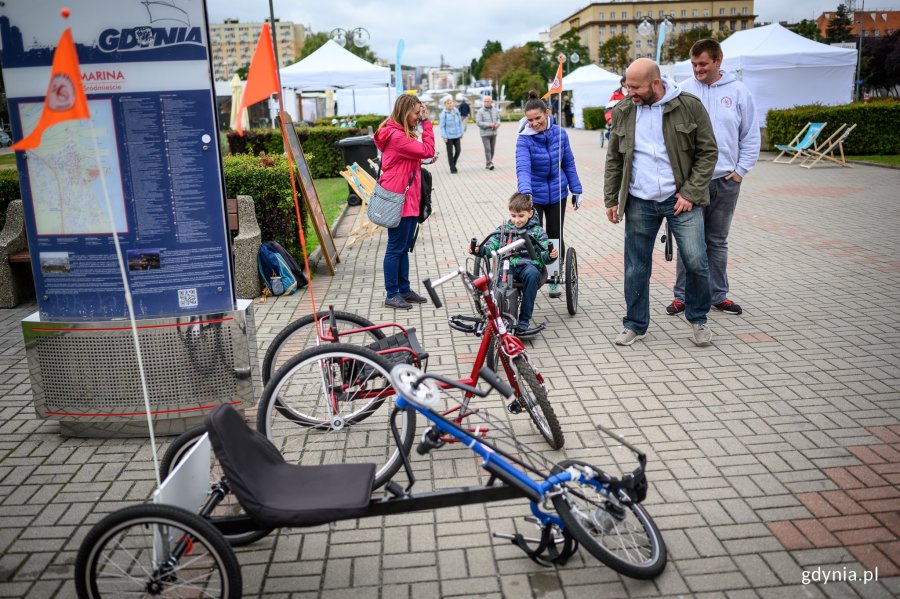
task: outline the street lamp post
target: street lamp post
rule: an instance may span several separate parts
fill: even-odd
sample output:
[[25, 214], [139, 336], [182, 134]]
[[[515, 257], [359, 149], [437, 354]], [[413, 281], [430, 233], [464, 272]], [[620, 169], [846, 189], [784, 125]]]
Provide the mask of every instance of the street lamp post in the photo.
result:
[[652, 35], [653, 39], [653, 44], [656, 49], [656, 62], [659, 63], [661, 58], [661, 47], [658, 39], [659, 27], [664, 26], [666, 30], [670, 30], [674, 28], [672, 21], [667, 17], [660, 19], [656, 19], [651, 14], [642, 19], [640, 23], [636, 28], [638, 34], [646, 38]]
[[370, 34], [364, 27], [357, 27], [352, 29], [335, 28], [330, 32], [329, 37], [338, 44], [345, 48], [353, 47], [362, 47], [366, 45], [370, 39]]

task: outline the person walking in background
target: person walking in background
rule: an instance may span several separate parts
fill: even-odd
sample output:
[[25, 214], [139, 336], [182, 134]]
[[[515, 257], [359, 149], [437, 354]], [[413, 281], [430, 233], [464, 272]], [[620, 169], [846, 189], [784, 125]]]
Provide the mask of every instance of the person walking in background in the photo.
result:
[[708, 345], [712, 340], [706, 317], [710, 307], [709, 271], [704, 237], [703, 212], [693, 208], [709, 204], [709, 185], [718, 156], [715, 138], [710, 120], [702, 104], [694, 95], [684, 93], [671, 79], [661, 77], [658, 65], [650, 59], [640, 58], [633, 62], [625, 73], [629, 98], [619, 102], [613, 110], [612, 133], [606, 159], [604, 196], [608, 220], [615, 224], [625, 218], [624, 277], [624, 292], [627, 309], [621, 333], [614, 339], [617, 345], [630, 345], [645, 336], [650, 322], [649, 286], [652, 269], [653, 249], [662, 220], [667, 219], [678, 246], [678, 252], [686, 270], [686, 318], [692, 325], [692, 342], [697, 345]]
[[[516, 146], [516, 171], [518, 192], [530, 195], [540, 222], [550, 238], [558, 239], [559, 255], [565, 255], [563, 228], [566, 201], [571, 190], [573, 207], [577, 211], [581, 204], [582, 187], [576, 170], [574, 157], [569, 144], [567, 133], [557, 125], [550, 122], [547, 112], [547, 107], [536, 91], [530, 91], [525, 106], [527, 125], [521, 129]], [[557, 279], [551, 279], [550, 297], [560, 297]]]
[[611, 95], [605, 107], [604, 116], [606, 122], [607, 132], [607, 138], [608, 138], [611, 125], [613, 108], [622, 100], [626, 97], [625, 81], [625, 77], [623, 76], [620, 81], [620, 87], [615, 90]]
[[469, 121], [471, 114], [471, 108], [466, 99], [461, 93], [456, 97], [460, 99], [460, 103], [458, 107], [459, 112], [462, 119], [463, 129], [464, 133], [467, 129], [467, 125]]
[[562, 98], [563, 106], [562, 110], [563, 114], [564, 127], [568, 128], [573, 127], [573, 119], [574, 121], [572, 102], [568, 95], [564, 94]]
[[492, 161], [494, 154], [496, 145], [497, 133], [500, 126], [499, 111], [493, 104], [491, 95], [483, 97], [483, 106], [477, 111], [475, 121], [480, 131], [481, 140], [484, 146], [486, 169], [493, 170], [494, 166]]
[[443, 108], [440, 114], [439, 121], [440, 134], [446, 145], [450, 170], [450, 172], [454, 174], [458, 172], [456, 166], [461, 148], [461, 139], [464, 133], [463, 129], [461, 116], [457, 108], [455, 108], [453, 98], [448, 95], [443, 100]]
[[[420, 210], [421, 188], [421, 161], [432, 159], [435, 155], [433, 126], [428, 117], [428, 108], [413, 95], [401, 95], [396, 100], [391, 115], [379, 127], [374, 137], [377, 148], [382, 152], [379, 184], [386, 189], [398, 193], [406, 193], [399, 226], [388, 229], [388, 240], [383, 262], [383, 269], [386, 292], [385, 305], [396, 309], [411, 309], [411, 303], [425, 303], [426, 299], [411, 289], [409, 278], [409, 249], [412, 243]], [[421, 123], [422, 137], [420, 142], [416, 129]]]
[[[760, 148], [760, 130], [754, 101], [749, 89], [733, 75], [720, 70], [723, 56], [720, 44], [713, 39], [703, 39], [693, 44], [690, 54], [694, 77], [681, 84], [682, 89], [699, 97], [710, 117], [718, 147], [718, 158], [709, 188], [710, 203], [703, 208], [706, 246], [710, 272], [711, 302], [716, 309], [727, 314], [740, 315], [743, 308], [728, 298], [729, 284], [727, 274], [728, 250], [728, 237], [737, 202], [742, 180], [757, 162]], [[685, 312], [685, 270], [679, 255], [676, 265], [676, 282], [673, 290], [674, 300], [666, 309], [668, 314], [675, 315]]]

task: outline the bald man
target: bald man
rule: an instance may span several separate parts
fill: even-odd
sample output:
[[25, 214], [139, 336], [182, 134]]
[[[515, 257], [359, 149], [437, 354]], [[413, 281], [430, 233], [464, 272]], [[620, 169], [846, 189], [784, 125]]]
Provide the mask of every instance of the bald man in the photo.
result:
[[710, 345], [712, 335], [706, 321], [711, 301], [708, 264], [702, 210], [693, 208], [709, 204], [709, 185], [718, 157], [717, 144], [707, 112], [698, 97], [683, 92], [672, 80], [661, 76], [658, 64], [643, 57], [633, 62], [626, 71], [627, 96], [613, 108], [612, 129], [606, 162], [604, 194], [608, 220], [615, 224], [625, 219], [625, 272], [624, 291], [627, 309], [622, 330], [615, 340], [616, 345], [628, 346], [644, 337], [650, 324], [649, 289], [654, 244], [663, 219], [667, 219], [678, 246], [679, 257], [686, 271], [686, 300], [685, 317], [692, 326], [691, 341], [697, 346]]

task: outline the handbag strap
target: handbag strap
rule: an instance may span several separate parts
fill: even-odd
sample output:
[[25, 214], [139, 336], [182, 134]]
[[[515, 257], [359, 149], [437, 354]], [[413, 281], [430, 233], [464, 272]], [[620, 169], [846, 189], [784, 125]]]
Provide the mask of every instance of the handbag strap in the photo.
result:
[[[414, 169], [405, 190], [404, 191], [404, 195], [407, 193], [413, 182], [415, 178], [416, 174], [416, 169]], [[376, 183], [380, 184], [380, 179], [382, 172], [381, 163], [379, 160], [379, 170], [378, 174], [376, 178]]]

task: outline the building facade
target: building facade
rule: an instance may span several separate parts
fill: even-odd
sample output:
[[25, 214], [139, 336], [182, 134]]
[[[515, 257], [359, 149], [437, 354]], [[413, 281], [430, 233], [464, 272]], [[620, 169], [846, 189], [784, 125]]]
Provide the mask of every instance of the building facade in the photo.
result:
[[[658, 24], [666, 18], [675, 27], [666, 31], [667, 37], [692, 29], [707, 27], [715, 31], [739, 31], [753, 28], [755, 17], [753, 0], [663, 0], [621, 1], [614, 0], [590, 4], [550, 28], [551, 43], [573, 28], [579, 33], [582, 43], [590, 49], [590, 62], [597, 63], [601, 45], [615, 35], [625, 34], [631, 42], [631, 59], [643, 57], [655, 58]], [[638, 28], [645, 19], [651, 26], [651, 32], [646, 35], [639, 33]]]
[[[856, 12], [850, 12], [849, 16], [852, 23], [851, 34], [858, 38], [860, 34], [860, 20], [862, 25], [862, 37], [881, 37], [888, 36], [900, 29], [900, 11], [894, 10], [867, 10]], [[835, 16], [835, 12], [824, 12], [816, 19], [816, 23], [822, 36], [826, 36], [828, 26]]]
[[[250, 64], [263, 23], [242, 23], [237, 19], [225, 19], [224, 23], [210, 24], [210, 42], [215, 80], [229, 80], [237, 69]], [[304, 26], [276, 19], [274, 23], [278, 44], [278, 62], [280, 66], [286, 66], [293, 63], [304, 42], [306, 31]]]

